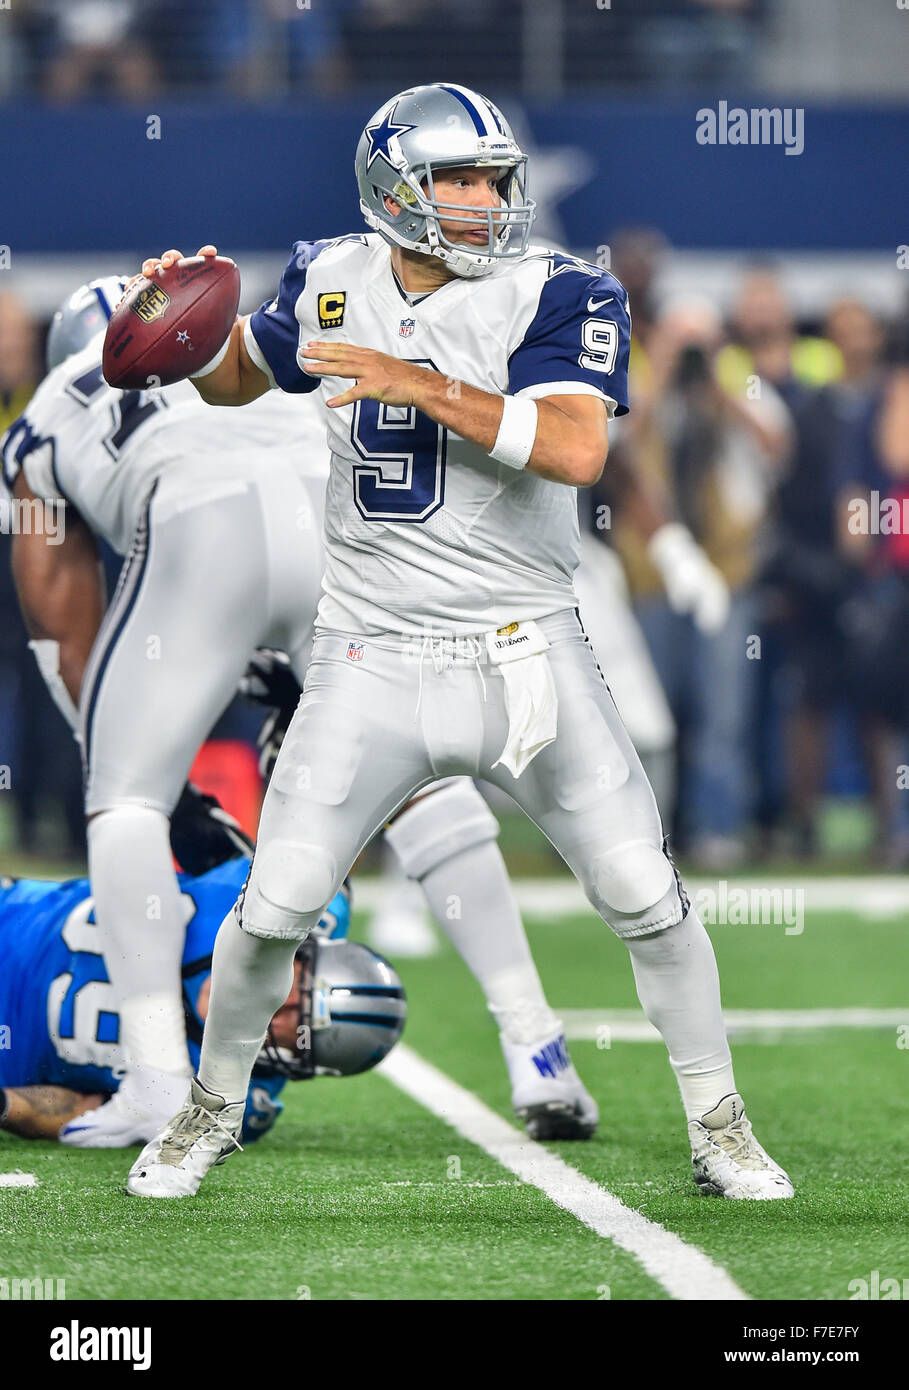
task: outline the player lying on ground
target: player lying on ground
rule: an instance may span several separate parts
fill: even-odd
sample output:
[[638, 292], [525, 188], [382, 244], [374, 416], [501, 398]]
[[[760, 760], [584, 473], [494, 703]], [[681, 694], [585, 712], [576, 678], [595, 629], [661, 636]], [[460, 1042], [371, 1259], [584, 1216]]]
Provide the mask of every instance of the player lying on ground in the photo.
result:
[[[9, 1030], [9, 1045], [0, 1049], [0, 1127], [24, 1138], [57, 1139], [62, 1126], [72, 1133], [119, 1087], [124, 1053], [119, 1038], [120, 1003], [109, 975], [89, 883], [84, 878], [61, 884], [0, 878], [0, 1015]], [[402, 985], [389, 965], [364, 946], [348, 941], [349, 897], [346, 886], [333, 899], [313, 935], [313, 948], [295, 961], [293, 985], [273, 1017], [248, 1089], [240, 1138], [251, 1143], [272, 1127], [283, 1109], [279, 1095], [287, 1079], [302, 1079], [318, 1074], [350, 1074], [374, 1065], [392, 1048], [404, 1027], [405, 1005]], [[226, 834], [224, 818], [206, 828], [207, 846], [201, 849], [196, 835], [204, 810], [198, 797], [178, 823], [183, 857], [213, 866], [179, 878], [185, 928], [181, 970], [189, 1063], [196, 1066], [209, 1002], [212, 951], [219, 925], [246, 878], [250, 858], [237, 856], [238, 827]], [[188, 854], [184, 821], [191, 814], [194, 852]], [[330, 981], [313, 1008], [312, 981]]]
[[[628, 945], [641, 1004], [667, 1044], [689, 1122], [695, 1180], [701, 1190], [734, 1198], [785, 1198], [791, 1182], [755, 1141], [733, 1078], [712, 945], [673, 869], [650, 788], [578, 622], [571, 576], [577, 560], [576, 487], [595, 483], [605, 466], [610, 415], [627, 411], [628, 303], [619, 281], [594, 267], [528, 242], [534, 209], [524, 193], [525, 159], [499, 110], [481, 96], [454, 85], [432, 84], [403, 93], [386, 103], [365, 128], [355, 157], [362, 211], [373, 234], [297, 244], [274, 301], [237, 325], [196, 385], [210, 403], [243, 405], [276, 386], [292, 394], [323, 387], [332, 457], [326, 509], [326, 567], [312, 662], [265, 799], [250, 882], [220, 931], [213, 965], [214, 999], [191, 1100], [132, 1165], [127, 1190], [148, 1197], [190, 1196], [231, 1145], [223, 1130], [238, 1127], [261, 1031], [286, 989], [293, 956], [371, 833], [439, 773], [479, 775], [509, 792], [564, 856], [599, 914]], [[174, 250], [142, 267], [148, 276], [180, 257]]]
[[[186, 382], [150, 392], [112, 390], [101, 376], [102, 326], [122, 284], [117, 279], [82, 287], [55, 320], [49, 342], [51, 370], [27, 409], [0, 442], [6, 481], [22, 504], [67, 498], [63, 543], [50, 544], [39, 528], [13, 538], [13, 565], [20, 602], [42, 670], [62, 710], [80, 733], [85, 764], [90, 876], [109, 969], [121, 1006], [121, 1041], [128, 1075], [116, 1096], [63, 1138], [81, 1147], [125, 1146], [156, 1133], [186, 1094], [189, 1078], [180, 979], [184, 918], [168, 840], [169, 818], [198, 748], [234, 692], [251, 653], [258, 645], [281, 648], [301, 682], [307, 666], [323, 565], [321, 534], [327, 464], [324, 421], [317, 405], [275, 392], [248, 411], [212, 410]], [[545, 999], [496, 839], [498, 826], [471, 780], [459, 777], [405, 810], [393, 833], [406, 872], [419, 881], [431, 910], [478, 980], [499, 1025], [515, 1108], [535, 1137], [587, 1138], [597, 1123], [596, 1106], [579, 1081], [566, 1051], [561, 1026]], [[106, 613], [96, 537], [128, 555], [120, 585]], [[340, 727], [325, 736], [337, 745], [341, 772], [347, 731]]]

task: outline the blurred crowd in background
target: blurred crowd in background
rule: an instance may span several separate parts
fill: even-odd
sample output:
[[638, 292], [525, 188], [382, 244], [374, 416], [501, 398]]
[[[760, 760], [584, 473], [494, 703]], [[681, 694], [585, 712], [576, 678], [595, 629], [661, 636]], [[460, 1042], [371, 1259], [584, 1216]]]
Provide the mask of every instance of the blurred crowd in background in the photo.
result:
[[[723, 575], [731, 592], [730, 616], [717, 633], [700, 632], [692, 618], [675, 612], [618, 495], [609, 536], [624, 560], [631, 594], [677, 725], [678, 794], [673, 819], [677, 846], [706, 867], [723, 868], [770, 852], [810, 859], [819, 852], [819, 808], [827, 791], [866, 792], [873, 811], [875, 857], [890, 867], [909, 863], [909, 824], [904, 811], [909, 707], [906, 634], [909, 630], [909, 534], [884, 519], [888, 500], [909, 499], [909, 383], [903, 314], [886, 323], [845, 289], [818, 323], [797, 324], [773, 264], [746, 266], [725, 323], [709, 301], [693, 297], [659, 305], [654, 293], [660, 262], [668, 253], [657, 233], [643, 229], [615, 236], [612, 268], [629, 290], [635, 330], [631, 361], [631, 414], [617, 438], [599, 492], [608, 497], [623, 463], [668, 501]], [[600, 658], [608, 679], [608, 652]]]
[[[630, 415], [614, 427], [610, 461], [600, 487], [581, 495], [582, 523], [621, 556], [631, 598], [665, 690], [676, 728], [674, 805], [664, 808], [679, 850], [698, 866], [718, 870], [780, 851], [804, 860], [818, 854], [818, 811], [830, 791], [864, 798], [873, 810], [875, 855], [890, 867], [909, 863], [909, 828], [898, 770], [909, 762], [909, 534], [872, 523], [888, 497], [909, 503], [909, 387], [904, 318], [883, 322], [845, 288], [820, 323], [796, 323], [773, 264], [743, 265], [736, 297], [724, 321], [707, 299], [692, 297], [661, 303], [655, 287], [670, 252], [657, 231], [631, 228], [612, 237], [613, 269], [629, 290], [634, 318]], [[36, 848], [39, 825], [51, 807], [73, 852], [81, 846], [80, 773], [75, 747], [34, 666], [17, 610], [9, 568], [9, 536], [0, 537], [0, 747], [16, 750], [10, 789], [21, 847]], [[673, 607], [641, 541], [622, 480], [632, 476], [686, 525], [730, 586], [730, 616], [717, 632], [705, 632]], [[42, 374], [43, 328], [9, 292], [0, 293], [0, 433], [21, 411]], [[875, 498], [870, 525], [864, 524], [856, 500]], [[597, 653], [608, 680], [610, 653]]]
[[54, 0], [17, 0], [0, 9], [0, 99], [26, 95], [61, 103], [104, 97], [141, 101], [161, 93], [257, 98], [341, 93], [359, 87], [405, 88], [421, 73], [441, 77], [455, 73], [466, 85], [538, 96], [596, 90], [671, 91], [724, 82], [797, 92], [903, 93], [906, 52], [891, 24], [893, 7], [855, 4], [855, 0], [544, 0], [269, 0]]
[[[749, 75], [757, 31], [766, 15], [766, 0], [635, 0], [634, 7], [598, 3], [535, 6], [550, 13], [535, 20], [524, 0], [335, 0], [196, 0], [190, 5], [163, 0], [15, 0], [11, 29], [19, 61], [6, 60], [6, 89], [30, 89], [51, 100], [68, 101], [102, 93], [140, 100], [163, 89], [260, 96], [281, 87], [328, 93], [376, 82], [376, 52], [382, 52], [382, 84], [402, 88], [410, 84], [415, 64], [422, 72], [439, 61], [439, 32], [444, 29], [444, 63], [468, 85], [514, 86], [522, 77], [526, 26], [560, 41], [574, 83], [598, 83], [611, 75], [633, 84], [658, 81], [669, 59], [681, 83], [724, 75]], [[600, 53], [607, 34], [611, 73], [604, 73]], [[591, 63], [591, 33], [597, 34], [596, 63]]]

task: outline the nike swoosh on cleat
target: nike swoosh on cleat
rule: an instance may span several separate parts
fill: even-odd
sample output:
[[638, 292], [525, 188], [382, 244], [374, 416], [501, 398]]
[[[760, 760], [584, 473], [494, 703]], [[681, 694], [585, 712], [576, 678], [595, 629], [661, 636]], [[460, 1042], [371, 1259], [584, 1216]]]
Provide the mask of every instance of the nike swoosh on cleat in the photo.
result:
[[87, 1126], [67, 1126], [61, 1133], [68, 1135], [74, 1133], [95, 1129], [97, 1127], [85, 1125]]
[[604, 305], [610, 302], [614, 299], [614, 295], [601, 300], [595, 301], [591, 296], [588, 300], [587, 305], [588, 312], [595, 312]]

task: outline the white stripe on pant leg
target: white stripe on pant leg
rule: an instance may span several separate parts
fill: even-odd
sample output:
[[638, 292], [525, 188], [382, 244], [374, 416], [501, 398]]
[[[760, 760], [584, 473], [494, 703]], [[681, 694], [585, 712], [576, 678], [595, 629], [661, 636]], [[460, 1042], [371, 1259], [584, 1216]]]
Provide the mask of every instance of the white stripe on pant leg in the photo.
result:
[[621, 1202], [618, 1198], [518, 1131], [468, 1091], [400, 1043], [377, 1068], [391, 1082], [523, 1180], [543, 1192], [555, 1204], [569, 1212], [602, 1237], [609, 1239], [638, 1260], [646, 1272], [677, 1300], [746, 1300], [750, 1297], [706, 1255]]

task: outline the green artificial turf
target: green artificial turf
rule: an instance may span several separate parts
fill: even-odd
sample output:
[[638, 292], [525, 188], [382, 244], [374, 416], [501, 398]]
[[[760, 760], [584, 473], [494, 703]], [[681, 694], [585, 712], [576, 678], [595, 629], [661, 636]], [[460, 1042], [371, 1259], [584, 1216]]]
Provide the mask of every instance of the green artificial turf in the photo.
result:
[[[287, 1086], [285, 1111], [274, 1132], [211, 1174], [195, 1200], [152, 1202], [125, 1196], [122, 1181], [135, 1152], [83, 1152], [0, 1136], [0, 1172], [19, 1168], [37, 1175], [37, 1188], [0, 1189], [0, 1277], [65, 1277], [67, 1298], [573, 1300], [666, 1298], [666, 1291], [630, 1256], [590, 1230], [376, 1074]], [[674, 1080], [661, 1044], [573, 1042], [571, 1054], [602, 1112], [599, 1133], [590, 1143], [548, 1146], [585, 1175], [708, 1254], [755, 1299], [847, 1299], [849, 1282], [878, 1270], [883, 1278], [909, 1275], [905, 1230], [909, 1209], [905, 1156], [905, 1096], [909, 1056], [894, 1029], [832, 1030], [733, 1041], [737, 1081], [762, 1144], [790, 1171], [798, 1193], [791, 1202], [735, 1203], [701, 1197], [691, 1182], [684, 1123]], [[901, 1007], [906, 998], [909, 934], [904, 921], [808, 912], [802, 934], [786, 936], [782, 926], [712, 927], [727, 1008]], [[409, 995], [408, 1045], [510, 1120], [509, 1089], [495, 1030], [477, 987], [447, 944], [431, 959], [398, 962]], [[547, 995], [556, 1008], [632, 1008], [636, 999], [626, 949], [592, 916], [527, 921]]]

